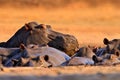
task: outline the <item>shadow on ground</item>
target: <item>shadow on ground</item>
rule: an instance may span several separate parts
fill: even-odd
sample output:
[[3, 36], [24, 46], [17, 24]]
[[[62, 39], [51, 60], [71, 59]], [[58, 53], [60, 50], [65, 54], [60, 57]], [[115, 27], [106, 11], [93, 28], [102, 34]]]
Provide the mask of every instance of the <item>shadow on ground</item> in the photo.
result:
[[105, 74], [101, 73], [96, 73], [98, 74], [87, 75], [83, 74], [85, 75], [81, 74], [83, 75], [77, 74], [69, 75], [65, 75], [51, 76], [32, 76], [34, 75], [26, 76], [15, 76], [11, 75], [13, 76], [8, 76], [6, 75], [0, 76], [0, 80], [119, 80], [120, 78], [120, 73]]

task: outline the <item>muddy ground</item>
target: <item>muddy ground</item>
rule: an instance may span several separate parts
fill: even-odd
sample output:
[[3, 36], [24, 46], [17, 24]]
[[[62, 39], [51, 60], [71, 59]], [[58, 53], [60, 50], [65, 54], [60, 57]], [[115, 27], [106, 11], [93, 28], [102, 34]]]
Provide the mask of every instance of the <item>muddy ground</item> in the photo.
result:
[[36, 67], [32, 68], [30, 67], [22, 68], [24, 67], [14, 68], [4, 68], [3, 71], [0, 72], [0, 79], [3, 80], [114, 80], [112, 79], [117, 80], [119, 80], [120, 76], [120, 65], [116, 66], [75, 66], [63, 67], [47, 68]]

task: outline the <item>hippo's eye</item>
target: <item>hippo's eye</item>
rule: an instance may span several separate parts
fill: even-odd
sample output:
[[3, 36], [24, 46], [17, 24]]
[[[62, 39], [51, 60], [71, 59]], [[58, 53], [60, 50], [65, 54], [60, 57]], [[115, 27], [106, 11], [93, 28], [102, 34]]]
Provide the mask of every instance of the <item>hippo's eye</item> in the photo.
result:
[[40, 25], [34, 27], [37, 29], [43, 29], [44, 27]]
[[52, 67], [52, 65], [49, 65], [48, 68]]

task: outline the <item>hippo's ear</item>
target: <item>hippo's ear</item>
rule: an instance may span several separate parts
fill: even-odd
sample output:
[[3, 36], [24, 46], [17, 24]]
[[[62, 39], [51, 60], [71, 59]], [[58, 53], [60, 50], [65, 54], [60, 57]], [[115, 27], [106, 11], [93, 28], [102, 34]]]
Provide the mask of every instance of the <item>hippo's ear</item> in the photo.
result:
[[46, 25], [45, 24], [41, 24], [34, 27], [36, 29], [45, 30]]
[[46, 25], [44, 24], [40, 24], [40, 27], [41, 29], [45, 29]]
[[24, 44], [20, 44], [20, 49], [23, 50], [26, 48]]
[[31, 26], [26, 23], [25, 25], [25, 29], [28, 30], [32, 30]]
[[93, 54], [92, 60], [96, 63], [98, 63], [99, 62], [96, 56], [94, 55]]
[[109, 40], [106, 38], [104, 38], [103, 42], [105, 45], [109, 44]]
[[50, 30], [52, 29], [51, 25], [46, 25], [46, 27], [49, 31]]
[[22, 58], [20, 59], [22, 64], [25, 64], [31, 60], [28, 58], [24, 58], [20, 57]]
[[49, 60], [49, 56], [47, 55], [45, 55], [44, 58], [45, 61], [48, 61]]
[[96, 48], [98, 47], [94, 48], [91, 50], [95, 53], [96, 53], [98, 48]]

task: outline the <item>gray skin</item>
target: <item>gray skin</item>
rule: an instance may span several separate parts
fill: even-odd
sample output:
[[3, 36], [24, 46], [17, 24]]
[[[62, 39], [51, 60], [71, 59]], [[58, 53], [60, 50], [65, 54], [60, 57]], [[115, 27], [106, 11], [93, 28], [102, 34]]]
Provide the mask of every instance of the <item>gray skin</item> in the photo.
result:
[[19, 48], [2, 48], [1, 46], [0, 51], [0, 56], [7, 56], [11, 54], [9, 53], [12, 53], [17, 50], [19, 50]]
[[[18, 51], [19, 53], [19, 48], [0, 48], [0, 64], [2, 65], [4, 61], [5, 60], [11, 57], [12, 56], [17, 54]], [[12, 54], [11, 55], [11, 53], [12, 53]]]
[[[120, 50], [119, 49], [115, 47], [111, 49], [112, 50], [108, 49], [105, 49], [110, 47], [108, 47], [109, 45], [105, 48], [101, 48], [96, 51], [97, 57], [98, 58], [94, 58], [94, 60], [96, 63], [94, 64], [101, 65], [112, 65], [119, 64], [120, 62]], [[106, 50], [110, 50], [111, 51], [108, 51]]]
[[8, 59], [4, 62], [4, 66], [10, 67], [17, 66], [37, 66], [48, 67], [61, 66], [62, 64], [63, 63], [71, 59], [70, 58], [67, 54], [66, 54], [63, 52], [51, 47], [46, 46], [42, 47], [38, 47], [40, 46], [36, 47], [36, 45], [34, 48], [33, 45], [30, 49], [30, 47], [28, 48], [23, 45], [21, 45], [21, 49], [20, 49], [21, 51], [15, 55]]
[[[39, 55], [39, 57], [41, 64], [36, 66], [38, 66], [47, 67], [61, 66], [62, 66], [63, 62], [64, 64], [65, 62], [70, 60], [71, 59], [68, 55], [61, 51], [51, 47], [46, 46], [44, 47], [38, 47], [36, 50], [36, 47], [34, 51], [34, 49], [27, 49], [27, 51], [31, 54], [29, 55], [33, 57], [37, 55], [38, 57]], [[34, 65], [35, 66], [37, 65], [35, 64], [34, 63], [36, 62], [33, 62]]]
[[72, 55], [76, 52], [74, 51], [77, 51], [79, 46], [77, 39], [73, 36], [72, 35], [64, 34], [57, 32], [53, 30], [52, 30], [50, 25], [39, 24], [35, 22], [30, 22], [28, 23], [27, 23], [21, 28], [6, 42], [4, 42], [0, 43], [0, 47], [12, 48], [16, 47], [15, 48], [20, 46], [21, 42], [22, 43], [26, 46], [28, 46], [30, 44], [46, 45], [50, 45], [48, 46], [53, 47], [60, 50], [65, 52], [66, 53], [71, 56]]
[[70, 62], [69, 60], [68, 65], [94, 65], [95, 61], [99, 60], [97, 58], [97, 57], [93, 51], [90, 47], [83, 47], [81, 48], [72, 56]]
[[100, 57], [106, 54], [106, 48], [100, 48], [96, 50], [95, 54], [99, 57]]
[[94, 65], [94, 61], [92, 59], [84, 57], [74, 57], [69, 61], [70, 62], [66, 65], [71, 66], [84, 65]]

